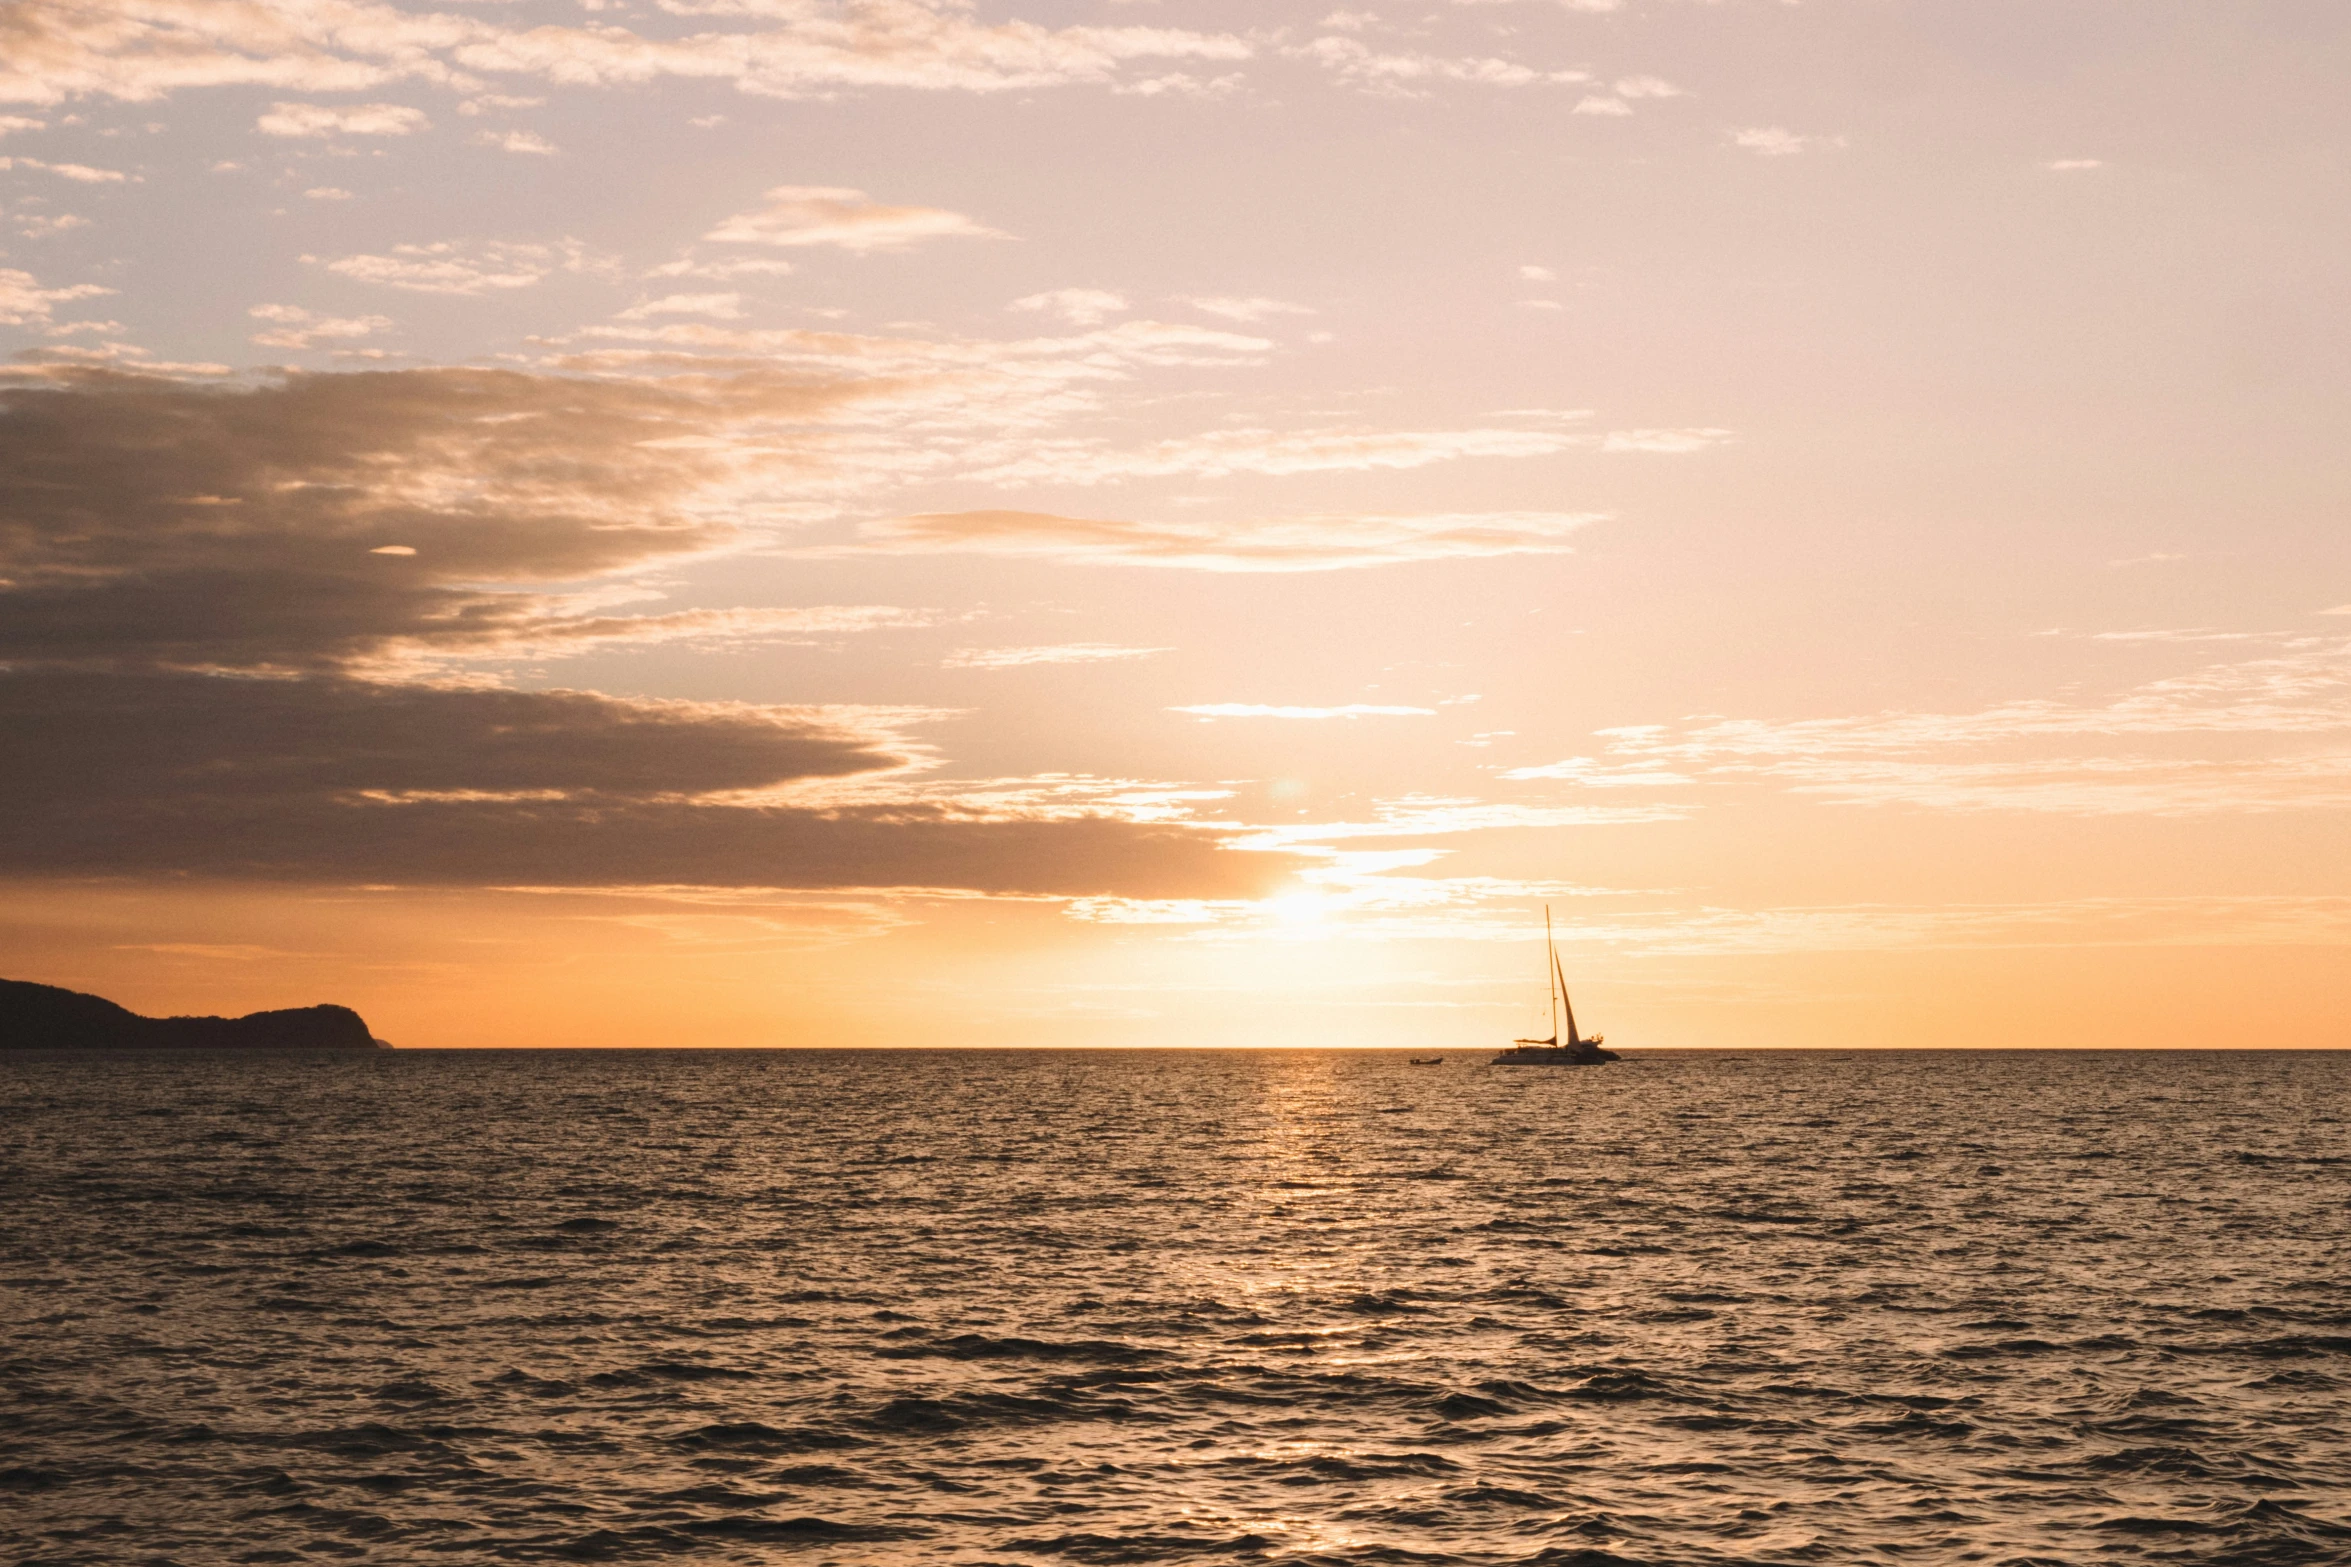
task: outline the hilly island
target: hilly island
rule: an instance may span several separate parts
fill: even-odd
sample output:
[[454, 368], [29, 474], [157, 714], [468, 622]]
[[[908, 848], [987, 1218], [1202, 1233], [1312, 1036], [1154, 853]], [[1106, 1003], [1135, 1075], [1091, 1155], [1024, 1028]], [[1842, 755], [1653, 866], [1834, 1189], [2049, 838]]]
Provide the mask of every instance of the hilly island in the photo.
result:
[[189, 1049], [366, 1050], [391, 1048], [371, 1034], [361, 1015], [346, 1007], [328, 1004], [258, 1012], [240, 1017], [196, 1016], [149, 1018], [100, 997], [32, 982], [0, 980], [0, 1049]]

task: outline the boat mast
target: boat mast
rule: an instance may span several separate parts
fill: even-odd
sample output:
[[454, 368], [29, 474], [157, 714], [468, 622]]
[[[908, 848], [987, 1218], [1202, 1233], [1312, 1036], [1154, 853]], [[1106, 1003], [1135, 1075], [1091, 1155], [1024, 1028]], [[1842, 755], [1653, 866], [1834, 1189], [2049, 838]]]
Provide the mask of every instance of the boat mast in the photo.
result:
[[1558, 970], [1555, 948], [1552, 939], [1550, 909], [1545, 905], [1546, 947], [1549, 960], [1547, 971], [1547, 985], [1550, 996], [1550, 1041], [1555, 1047], [1559, 1037], [1559, 1003], [1563, 982]]

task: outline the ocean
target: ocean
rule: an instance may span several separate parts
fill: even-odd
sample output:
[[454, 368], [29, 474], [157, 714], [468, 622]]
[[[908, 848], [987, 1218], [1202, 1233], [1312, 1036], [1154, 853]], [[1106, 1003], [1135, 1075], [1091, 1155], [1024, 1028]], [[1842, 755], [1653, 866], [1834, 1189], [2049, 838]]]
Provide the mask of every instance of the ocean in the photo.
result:
[[28, 1564], [321, 1562], [1098, 1563], [2002, 1563], [2351, 1563], [2351, 1053], [1650, 1053], [1598, 1070], [1491, 1069], [1480, 1052], [1417, 1068], [1397, 1052], [386, 1052], [362, 1056], [10, 1054], [0, 1072], [0, 1555]]

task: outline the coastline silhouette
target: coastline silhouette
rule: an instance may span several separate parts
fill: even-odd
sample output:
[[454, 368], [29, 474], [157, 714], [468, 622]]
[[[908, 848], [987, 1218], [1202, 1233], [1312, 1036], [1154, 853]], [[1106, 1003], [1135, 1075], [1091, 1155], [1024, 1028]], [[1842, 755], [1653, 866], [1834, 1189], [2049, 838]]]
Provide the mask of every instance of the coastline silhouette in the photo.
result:
[[330, 1004], [262, 1011], [235, 1018], [213, 1016], [145, 1017], [101, 997], [35, 982], [0, 980], [0, 1049], [201, 1049], [364, 1050], [392, 1048], [372, 1035], [365, 1021], [351, 1008]]

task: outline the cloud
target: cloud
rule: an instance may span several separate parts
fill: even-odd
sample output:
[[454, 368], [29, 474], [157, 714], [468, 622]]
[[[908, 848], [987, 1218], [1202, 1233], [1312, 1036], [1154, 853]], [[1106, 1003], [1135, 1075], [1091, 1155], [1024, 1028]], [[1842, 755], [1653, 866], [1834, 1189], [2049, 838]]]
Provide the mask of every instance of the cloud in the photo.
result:
[[353, 193], [341, 187], [323, 186], [306, 189], [303, 194], [307, 199], [327, 201], [347, 201], [353, 199]]
[[637, 304], [620, 312], [617, 320], [639, 320], [662, 315], [688, 315], [720, 320], [737, 320], [743, 315], [741, 294], [733, 292], [701, 294], [674, 294]]
[[764, 206], [732, 216], [704, 236], [707, 241], [791, 247], [832, 246], [858, 253], [904, 249], [926, 240], [947, 237], [1001, 237], [963, 215], [941, 209], [912, 206], [888, 206], [873, 202], [862, 191], [838, 187], [780, 186], [767, 191]]
[[1252, 322], [1284, 314], [1315, 314], [1312, 308], [1262, 296], [1185, 296], [1180, 302], [1204, 313], [1230, 320]]
[[1589, 82], [1590, 74], [1579, 70], [1542, 70], [1495, 57], [1452, 57], [1418, 53], [1409, 54], [1380, 52], [1357, 38], [1330, 34], [1284, 51], [1319, 65], [1350, 85], [1391, 96], [1417, 96], [1436, 84], [1459, 83], [1506, 87]]
[[1227, 572], [1296, 572], [1368, 567], [1422, 561], [1570, 552], [1569, 536], [1600, 517], [1596, 514], [1524, 513], [1311, 516], [1226, 523], [1162, 523], [1074, 518], [1015, 510], [911, 515], [866, 526], [863, 548], [895, 553], [972, 553], [1030, 557], [1076, 563], [1180, 568]]
[[[616, 382], [472, 369], [299, 376], [207, 387], [120, 371], [34, 368], [0, 390], [0, 731], [11, 736], [11, 766], [0, 770], [0, 874], [461, 885], [921, 886], [1052, 895], [1231, 896], [1285, 873], [1281, 857], [1229, 851], [1230, 830], [1188, 824], [1166, 799], [1053, 785], [978, 790], [908, 777], [936, 760], [904, 731], [938, 716], [925, 711], [657, 701], [432, 678], [456, 661], [688, 639], [836, 636], [932, 620], [928, 612], [867, 604], [615, 614], [626, 572], [729, 546], [809, 463], [798, 434], [856, 392], [787, 376]], [[318, 318], [274, 305], [261, 317], [300, 329]]]
[[[854, 394], [850, 389], [752, 379], [725, 385], [584, 381], [487, 370], [421, 370], [347, 375], [290, 374], [233, 389], [200, 387], [152, 376], [88, 370], [0, 391], [0, 575], [13, 583], [0, 624], [0, 661], [309, 671], [342, 669], [410, 652], [469, 657], [519, 638], [544, 647], [550, 626], [583, 613], [566, 595], [500, 585], [578, 581], [730, 546], [760, 514], [747, 495], [807, 466], [778, 436]], [[318, 319], [294, 306], [264, 306], [264, 317], [299, 331]], [[386, 544], [415, 550], [410, 558], [372, 555]]]
[[332, 680], [258, 681], [209, 677], [18, 672], [0, 676], [0, 722], [29, 749], [25, 762], [0, 771], [0, 871], [12, 875], [178, 877], [349, 884], [601, 886], [656, 883], [770, 887], [913, 886], [1040, 894], [1141, 890], [1212, 896], [1262, 887], [1285, 868], [1278, 860], [1220, 849], [1218, 834], [1097, 815], [1024, 816], [919, 804], [818, 810], [758, 802], [757, 793], [792, 781], [837, 778], [901, 764], [887, 731], [824, 711], [649, 702], [562, 691], [468, 691]]
[[1550, 282], [1558, 280], [1556, 272], [1550, 268], [1537, 265], [1522, 265], [1518, 270], [1519, 277], [1524, 281]]
[[1676, 454], [1701, 450], [1724, 443], [1734, 438], [1735, 432], [1716, 428], [1683, 428], [1679, 429], [1643, 429], [1612, 431], [1602, 441], [1601, 450], [1612, 453], [1633, 452]]
[[20, 270], [0, 268], [0, 325], [45, 326], [52, 322], [52, 306], [79, 299], [111, 295], [116, 290], [96, 284], [78, 284], [60, 288], [43, 288], [34, 276]]
[[1589, 757], [1574, 757], [1550, 764], [1520, 767], [1504, 771], [1498, 776], [1507, 781], [1569, 781], [1588, 788], [1667, 787], [1686, 785], [1692, 782], [1689, 777], [1666, 768], [1640, 765], [1608, 765]]
[[365, 337], [390, 328], [393, 324], [389, 318], [378, 316], [347, 318], [322, 317], [300, 307], [265, 303], [251, 308], [248, 313], [253, 318], [274, 323], [272, 330], [254, 335], [251, 340], [258, 345], [301, 350], [311, 348], [320, 340], [347, 340]]
[[1220, 97], [1238, 91], [1245, 82], [1242, 73], [1234, 72], [1205, 78], [1186, 72], [1171, 72], [1159, 76], [1130, 78], [1111, 86], [1113, 94], [1142, 97], [1179, 96], [1206, 98]]
[[493, 641], [478, 648], [446, 651], [427, 648], [410, 653], [411, 667], [429, 668], [436, 652], [445, 663], [468, 658], [501, 660], [562, 658], [598, 647], [634, 649], [686, 641], [706, 650], [782, 645], [812, 646], [838, 642], [843, 637], [882, 629], [932, 626], [940, 618], [931, 611], [884, 605], [828, 605], [794, 608], [704, 608], [664, 614], [543, 614], [513, 625]]
[[1213, 703], [1170, 707], [1168, 711], [1206, 718], [1270, 718], [1300, 720], [1319, 720], [1381, 716], [1434, 716], [1435, 709], [1413, 706], [1354, 704], [1324, 707], [1229, 703]]
[[2042, 167], [2053, 172], [2077, 172], [2097, 170], [2105, 167], [2103, 160], [2086, 158], [2067, 158], [2047, 161]]
[[484, 131], [472, 138], [477, 145], [493, 146], [511, 153], [530, 155], [551, 156], [560, 151], [555, 145], [536, 133], [523, 130], [510, 130], [502, 132]]
[[1125, 452], [1078, 440], [1042, 441], [1027, 455], [973, 475], [982, 481], [1004, 483], [1096, 484], [1132, 478], [1182, 475], [1215, 478], [1244, 473], [1279, 475], [1324, 472], [1402, 470], [1473, 457], [1528, 457], [1554, 454], [1584, 443], [1584, 438], [1566, 432], [1499, 428], [1416, 431], [1341, 429], [1295, 431], [1243, 428], [1168, 439]]
[[79, 228], [88, 226], [89, 220], [75, 214], [59, 214], [51, 215], [20, 212], [15, 216], [19, 233], [27, 238], [44, 239]]
[[417, 292], [467, 296], [488, 294], [535, 285], [556, 270], [593, 271], [608, 265], [574, 240], [555, 245], [499, 242], [448, 242], [394, 245], [388, 254], [363, 254], [332, 258], [304, 255], [303, 260], [354, 280]]
[[1127, 311], [1130, 305], [1125, 296], [1114, 292], [1085, 288], [1065, 288], [1016, 299], [1008, 308], [1021, 311], [1053, 313], [1080, 326], [1093, 326]]
[[337, 135], [404, 136], [428, 128], [430, 122], [421, 111], [402, 105], [379, 103], [340, 108], [317, 104], [281, 102], [257, 119], [255, 128], [265, 134], [279, 137], [304, 138]]
[[2341, 738], [2351, 734], [2351, 641], [2296, 637], [2268, 656], [2215, 665], [2148, 683], [2107, 702], [2016, 701], [1960, 713], [1901, 712], [1790, 721], [1719, 719], [1602, 731], [1614, 767], [1659, 766], [1702, 780], [1764, 782], [1836, 803], [1910, 806], [1944, 811], [2009, 811], [2077, 815], [2174, 815], [2344, 808], [2351, 805], [2351, 756]]
[[[1143, 368], [1232, 366], [1256, 363], [1272, 345], [1268, 340], [1211, 328], [1138, 319], [1071, 334], [1014, 340], [926, 339], [801, 328], [754, 329], [696, 322], [611, 324], [582, 330], [556, 343], [631, 344], [618, 351], [574, 356], [575, 366], [632, 364], [655, 354], [678, 358], [697, 355], [705, 365], [724, 355], [741, 367], [783, 365], [896, 379], [895, 395], [902, 399], [932, 397], [941, 412], [951, 408], [1028, 431], [1056, 423], [1081, 407], [1094, 407], [1090, 392]], [[939, 450], [935, 438], [923, 450]]]
[[237, 5], [169, 4], [86, 6], [67, 0], [17, 0], [0, 28], [0, 103], [51, 104], [90, 96], [142, 101], [206, 87], [258, 86], [286, 92], [357, 93], [411, 80], [471, 90], [481, 77], [515, 76], [586, 88], [631, 86], [665, 78], [728, 82], [747, 94], [797, 98], [855, 88], [995, 92], [1084, 83], [1115, 85], [1139, 62], [1246, 59], [1252, 47], [1238, 36], [1149, 27], [1048, 27], [1027, 21], [981, 22], [963, 7], [896, 0], [662, 0], [663, 12], [716, 23], [693, 32], [633, 33], [610, 11], [586, 28], [405, 8], [366, 0], [249, 0]]
[[24, 156], [0, 157], [0, 172], [21, 168], [46, 172], [78, 183], [93, 184], [128, 183], [133, 177], [119, 171], [74, 163], [57, 163]]
[[1261, 848], [1291, 849], [1367, 839], [1440, 837], [1484, 831], [1640, 824], [1680, 820], [1692, 813], [1689, 806], [1657, 803], [1618, 806], [1517, 804], [1462, 798], [1413, 795], [1378, 803], [1371, 820], [1285, 824], [1259, 827], [1243, 842]]
[[[1587, 908], [1557, 924], [1561, 945], [1629, 956], [1676, 956], [1813, 952], [2217, 946], [2351, 946], [2351, 898], [2290, 896], [2095, 898], [2028, 903], [1943, 905], [1861, 904], [1740, 908], [1710, 906], [1618, 911]], [[1349, 940], [1524, 940], [1525, 891], [1481, 888], [1470, 878], [1396, 879], [1437, 893], [1424, 901], [1383, 891], [1371, 877], [1339, 881], [1331, 899], [1347, 917], [1343, 928]], [[1239, 925], [1263, 921], [1264, 902], [1203, 906], [1189, 923]], [[1110, 900], [1071, 909], [1079, 918], [1147, 918], [1156, 906], [1175, 916], [1184, 906], [1143, 904], [1132, 916]], [[1548, 890], [1534, 895], [1552, 899], [1577, 893]]]
[[1035, 665], [1125, 661], [1154, 656], [1174, 650], [1167, 647], [1147, 647], [1097, 643], [1074, 643], [1053, 645], [956, 650], [942, 661], [942, 668], [1000, 669]]
[[1749, 127], [1728, 132], [1732, 145], [1768, 157], [1792, 156], [1813, 149], [1843, 147], [1846, 140], [1841, 136], [1799, 135], [1779, 127]]
[[695, 277], [724, 280], [748, 276], [788, 276], [793, 270], [792, 263], [778, 258], [754, 257], [715, 262], [689, 256], [651, 268], [646, 275], [650, 277]]

